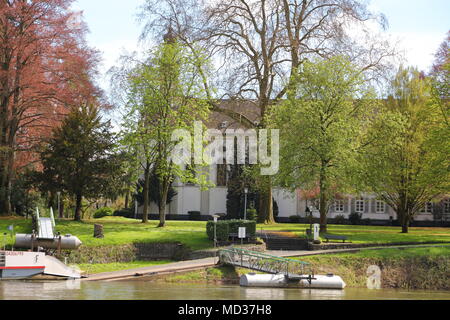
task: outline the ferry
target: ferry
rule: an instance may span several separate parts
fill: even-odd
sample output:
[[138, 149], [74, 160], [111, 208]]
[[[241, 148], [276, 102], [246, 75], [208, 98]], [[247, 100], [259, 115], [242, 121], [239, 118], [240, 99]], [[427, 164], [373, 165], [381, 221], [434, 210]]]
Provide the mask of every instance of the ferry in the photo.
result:
[[80, 279], [81, 277], [79, 272], [67, 266], [57, 259], [51, 256], [47, 256], [45, 253], [39, 252], [11, 251], [0, 251], [0, 280], [20, 280], [29, 279], [41, 275], [67, 279]]

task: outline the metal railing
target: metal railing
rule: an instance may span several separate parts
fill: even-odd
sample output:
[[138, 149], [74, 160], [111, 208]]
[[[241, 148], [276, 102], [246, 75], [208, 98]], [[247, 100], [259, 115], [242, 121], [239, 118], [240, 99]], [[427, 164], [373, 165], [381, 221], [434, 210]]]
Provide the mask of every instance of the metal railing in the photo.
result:
[[314, 273], [310, 264], [301, 261], [279, 257], [263, 253], [234, 248], [219, 250], [219, 258], [221, 263], [249, 269], [252, 270], [272, 274], [283, 274], [290, 279], [296, 280], [305, 279], [310, 279]]

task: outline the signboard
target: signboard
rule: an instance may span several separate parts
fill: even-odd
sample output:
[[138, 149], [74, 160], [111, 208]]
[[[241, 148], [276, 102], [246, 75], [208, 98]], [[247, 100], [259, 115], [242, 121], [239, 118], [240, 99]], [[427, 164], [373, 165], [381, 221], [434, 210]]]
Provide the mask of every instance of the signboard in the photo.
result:
[[245, 239], [246, 237], [246, 228], [242, 227], [240, 228], [239, 229], [239, 233], [238, 235], [239, 239]]
[[314, 224], [313, 228], [314, 234], [314, 241], [319, 241], [320, 239], [320, 225], [318, 224]]

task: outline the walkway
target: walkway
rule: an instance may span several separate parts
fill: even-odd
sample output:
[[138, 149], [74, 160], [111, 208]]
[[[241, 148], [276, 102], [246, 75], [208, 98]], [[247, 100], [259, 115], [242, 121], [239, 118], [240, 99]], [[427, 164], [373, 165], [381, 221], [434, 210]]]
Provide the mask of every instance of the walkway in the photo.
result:
[[216, 266], [218, 262], [218, 258], [208, 258], [206, 259], [196, 260], [173, 263], [149, 267], [140, 268], [120, 271], [96, 274], [81, 280], [86, 281], [108, 281], [123, 280], [146, 276], [152, 276], [175, 273], [192, 271]]
[[[134, 269], [112, 272], [96, 274], [81, 280], [86, 281], [114, 281], [135, 279], [139, 277], [163, 275], [176, 273], [187, 272], [213, 267], [217, 265], [220, 260], [217, 258], [206, 258], [206, 259], [186, 261], [155, 266]], [[272, 255], [284, 258], [289, 257], [299, 257], [334, 254], [358, 252], [362, 250], [378, 250], [385, 249], [418, 248], [445, 247], [450, 246], [443, 244], [439, 245], [435, 244], [433, 245], [407, 245], [401, 246], [364, 248], [350, 249], [327, 250], [317, 251], [267, 251], [266, 254]]]

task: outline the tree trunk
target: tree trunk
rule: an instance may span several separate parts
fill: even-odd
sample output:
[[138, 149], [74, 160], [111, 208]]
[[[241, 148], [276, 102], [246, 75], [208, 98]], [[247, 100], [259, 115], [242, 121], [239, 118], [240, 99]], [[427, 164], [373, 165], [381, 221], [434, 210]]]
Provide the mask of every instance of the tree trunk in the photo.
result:
[[327, 231], [327, 225], [328, 205], [328, 193], [327, 182], [326, 169], [325, 169], [327, 164], [323, 162], [322, 165], [320, 176], [320, 232], [322, 233], [326, 233]]
[[81, 221], [81, 217], [82, 201], [82, 196], [83, 195], [79, 194], [77, 195], [76, 196], [76, 202], [75, 213], [74, 220], [77, 221]]
[[159, 214], [160, 222], [158, 228], [162, 228], [165, 227], [166, 221], [166, 208], [168, 193], [170, 186], [170, 182], [165, 181], [161, 186], [162, 190], [161, 197], [159, 205]]
[[145, 179], [143, 191], [144, 197], [143, 217], [142, 220], [143, 223], [148, 223], [148, 219], [149, 201], [149, 195], [150, 175], [150, 170], [148, 164], [147, 167], [145, 171]]
[[409, 218], [405, 209], [403, 208], [405, 207], [403, 203], [401, 203], [398, 207], [397, 213], [399, 221], [401, 224], [402, 229], [402, 233], [405, 234], [409, 233]]
[[125, 201], [125, 209], [128, 209], [129, 207], [129, 200], [130, 192], [128, 191], [126, 192]]
[[60, 200], [60, 207], [59, 211], [60, 209], [59, 215], [60, 219], [66, 218], [64, 216], [64, 202], [61, 198]]
[[409, 228], [408, 224], [404, 225], [402, 227], [402, 233], [404, 234], [408, 234], [409, 232]]
[[269, 182], [267, 189], [265, 192], [261, 193], [259, 201], [260, 205], [259, 206], [259, 211], [258, 215], [259, 217], [258, 222], [261, 223], [268, 225], [276, 223], [274, 218], [273, 205], [273, 192], [271, 182], [271, 180], [268, 176]]
[[[0, 211], [0, 215], [6, 215], [10, 214], [11, 210], [10, 199], [9, 194], [10, 196], [10, 183], [8, 169], [9, 168], [8, 164], [9, 160], [7, 158], [8, 152], [4, 152], [2, 157], [0, 153]], [[1, 149], [0, 152], [1, 153]]]
[[158, 226], [158, 228], [164, 228], [166, 223], [166, 205], [165, 200], [164, 203], [163, 201], [159, 207], [159, 216], [160, 222]]

